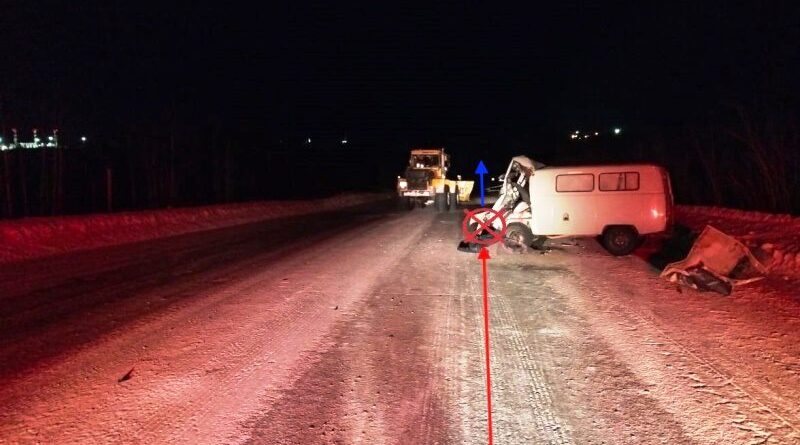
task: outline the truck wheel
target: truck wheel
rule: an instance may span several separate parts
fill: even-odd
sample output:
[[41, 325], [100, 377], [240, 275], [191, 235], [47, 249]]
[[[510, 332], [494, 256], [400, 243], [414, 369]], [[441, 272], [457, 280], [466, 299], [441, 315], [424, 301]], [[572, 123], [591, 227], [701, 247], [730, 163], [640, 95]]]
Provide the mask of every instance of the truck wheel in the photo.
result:
[[622, 256], [630, 254], [638, 246], [640, 238], [637, 232], [633, 227], [627, 226], [612, 226], [605, 229], [602, 235], [602, 243], [605, 249], [615, 256]]
[[405, 197], [405, 208], [410, 211], [414, 209], [416, 202], [415, 198], [409, 197]]
[[514, 251], [524, 251], [534, 243], [534, 237], [530, 229], [524, 223], [515, 222], [508, 224], [504, 239], [504, 246]]
[[457, 188], [451, 192], [449, 196], [450, 197], [449, 204], [449, 211], [453, 211], [457, 209], [458, 199], [458, 195]]
[[435, 193], [434, 200], [434, 206], [437, 212], [443, 212], [446, 208], [447, 203], [446, 202], [446, 195], [443, 193]]
[[445, 186], [444, 191], [443, 207], [443, 211], [448, 212], [451, 210], [450, 195], [451, 197], [449, 186]]

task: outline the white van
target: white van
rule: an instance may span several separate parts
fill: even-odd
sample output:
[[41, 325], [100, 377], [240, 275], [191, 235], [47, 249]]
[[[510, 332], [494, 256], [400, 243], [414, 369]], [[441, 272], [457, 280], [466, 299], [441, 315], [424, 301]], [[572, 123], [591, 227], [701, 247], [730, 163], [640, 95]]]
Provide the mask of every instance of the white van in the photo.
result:
[[627, 165], [599, 165], [568, 167], [546, 167], [537, 170], [530, 178], [530, 218], [529, 227], [532, 234], [540, 236], [601, 236], [603, 246], [614, 255], [626, 255], [633, 251], [639, 243], [640, 236], [666, 231], [671, 222], [673, 201], [669, 176], [664, 168], [650, 164], [631, 164]]
[[[666, 231], [671, 224], [673, 200], [669, 176], [665, 169], [654, 164], [598, 165], [560, 167], [545, 166], [524, 156], [516, 156], [512, 161], [503, 179], [501, 195], [493, 208], [497, 211], [503, 210], [507, 226], [506, 241], [512, 244], [539, 247], [549, 238], [571, 236], [600, 236], [603, 246], [613, 255], [627, 255], [637, 247], [642, 236]], [[499, 224], [496, 218], [492, 225], [499, 229]]]

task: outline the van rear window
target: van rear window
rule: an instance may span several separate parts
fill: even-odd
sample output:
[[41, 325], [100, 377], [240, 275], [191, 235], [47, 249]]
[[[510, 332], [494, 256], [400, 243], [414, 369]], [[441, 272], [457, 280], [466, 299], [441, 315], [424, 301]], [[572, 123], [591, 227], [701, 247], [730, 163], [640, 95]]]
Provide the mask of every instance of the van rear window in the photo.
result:
[[639, 172], [615, 172], [613, 173], [602, 173], [599, 175], [598, 186], [600, 191], [634, 191], [639, 189]]
[[556, 176], [556, 192], [589, 192], [594, 190], [594, 174], [565, 174]]

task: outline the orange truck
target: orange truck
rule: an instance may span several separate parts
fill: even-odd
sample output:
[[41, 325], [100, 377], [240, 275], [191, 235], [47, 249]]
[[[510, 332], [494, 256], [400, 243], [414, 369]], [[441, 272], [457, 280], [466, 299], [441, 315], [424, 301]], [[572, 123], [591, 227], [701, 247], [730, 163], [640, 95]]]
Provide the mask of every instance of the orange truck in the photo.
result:
[[415, 148], [411, 150], [408, 164], [403, 175], [397, 177], [397, 194], [404, 206], [410, 209], [418, 206], [422, 207], [432, 203], [437, 211], [448, 211], [456, 208], [458, 202], [468, 201], [474, 182], [448, 179], [447, 175], [450, 167], [450, 156], [446, 153], [444, 148]]

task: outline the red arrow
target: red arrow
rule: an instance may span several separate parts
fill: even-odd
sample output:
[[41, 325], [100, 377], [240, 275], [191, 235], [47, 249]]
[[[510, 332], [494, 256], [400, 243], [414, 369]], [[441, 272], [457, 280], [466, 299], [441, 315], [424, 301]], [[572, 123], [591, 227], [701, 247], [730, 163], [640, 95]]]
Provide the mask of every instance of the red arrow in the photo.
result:
[[486, 376], [488, 415], [488, 444], [493, 445], [492, 420], [491, 391], [490, 364], [490, 352], [489, 329], [488, 283], [487, 260], [491, 258], [488, 250], [483, 246], [478, 254], [478, 258], [482, 263], [483, 297], [485, 340]]

